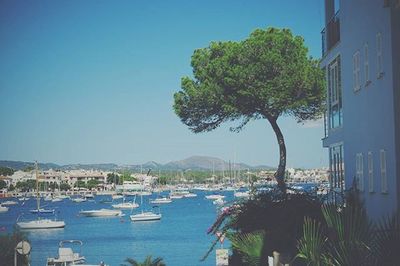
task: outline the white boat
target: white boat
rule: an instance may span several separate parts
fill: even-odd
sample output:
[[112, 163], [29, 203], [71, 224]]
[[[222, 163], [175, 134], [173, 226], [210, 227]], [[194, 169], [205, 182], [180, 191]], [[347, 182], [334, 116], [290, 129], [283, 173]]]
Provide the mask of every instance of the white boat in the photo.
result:
[[183, 197], [183, 195], [173, 194], [175, 193], [170, 193], [169, 197], [172, 199], [182, 199]]
[[130, 217], [131, 221], [135, 222], [144, 221], [153, 221], [160, 220], [162, 216], [160, 210], [158, 206], [154, 206], [153, 208], [158, 208], [158, 213], [155, 213], [151, 211], [144, 212], [143, 207], [143, 195], [141, 195], [141, 203], [142, 209], [141, 213], [137, 214], [130, 215]]
[[65, 226], [65, 222], [63, 221], [59, 221], [48, 219], [42, 219], [38, 218], [40, 219], [24, 222], [17, 222], [17, 226], [21, 229], [27, 229], [25, 230], [34, 229], [49, 229], [64, 228]]
[[0, 205], [0, 213], [3, 213], [8, 211], [10, 209], [8, 207]]
[[[64, 221], [60, 221], [48, 219], [42, 219], [39, 217], [35, 220], [28, 221], [18, 222], [19, 218], [20, 217], [18, 217], [16, 225], [21, 229], [46, 229], [63, 228], [65, 227], [65, 223]], [[31, 212], [42, 213], [47, 211], [51, 211], [51, 210], [47, 210], [40, 208], [40, 203], [39, 184], [38, 171], [37, 162], [35, 162], [36, 185], [36, 187], [37, 206], [36, 210], [31, 210]], [[52, 210], [53, 213], [55, 211], [53, 210]]]
[[63, 199], [59, 197], [55, 197], [50, 201], [55, 202], [61, 202]]
[[214, 206], [215, 205], [222, 205], [226, 203], [222, 198], [219, 198], [213, 201]]
[[190, 198], [197, 197], [197, 194], [193, 193], [187, 193], [182, 196], [185, 198]]
[[161, 213], [155, 214], [157, 213], [149, 212], [142, 212], [142, 213], [131, 215], [130, 216], [131, 221], [137, 222], [142, 221], [153, 221], [160, 220], [162, 216]]
[[20, 201], [26, 201], [30, 199], [29, 197], [22, 197], [17, 199]]
[[86, 199], [94, 199], [94, 194], [92, 193], [85, 193], [84, 196]]
[[51, 195], [47, 195], [44, 199], [44, 201], [52, 201], [53, 197]]
[[[72, 248], [66, 245], [79, 245], [79, 249], [81, 249], [82, 244], [83, 245], [82, 241], [76, 240], [64, 240], [59, 243], [58, 253], [57, 257], [51, 257], [47, 258], [47, 261], [46, 266], [73, 266], [71, 265], [90, 266], [86, 263], [86, 258], [79, 253], [78, 252], [74, 252]], [[97, 265], [98, 266], [106, 266], [103, 261], [98, 264], [89, 264], [93, 266]]]
[[137, 208], [140, 206], [137, 203], [133, 202], [121, 202], [123, 203], [113, 204], [112, 206], [113, 208], [120, 209], [130, 209]]
[[112, 197], [113, 201], [115, 199], [119, 199], [123, 198], [123, 195], [117, 194], [116, 194], [112, 195]]
[[83, 197], [78, 197], [76, 198], [71, 198], [71, 202], [72, 201], [76, 203], [79, 203], [87, 201], [87, 199]]
[[160, 197], [162, 198], [157, 198], [153, 200], [150, 201], [150, 203], [155, 204], [167, 204], [172, 202], [172, 199], [170, 198], [164, 197]]
[[205, 196], [206, 199], [217, 200], [217, 199], [221, 199], [225, 198], [225, 196], [218, 194], [213, 194]]
[[50, 214], [55, 212], [55, 209], [47, 209], [39, 208], [37, 209], [33, 209], [29, 211], [32, 213], [37, 213]]
[[92, 210], [80, 211], [79, 214], [83, 216], [90, 217], [98, 217], [117, 216], [122, 216], [122, 211], [120, 210], [104, 209], [101, 209], [97, 210]]
[[19, 203], [15, 201], [5, 201], [0, 204], [3, 206], [9, 206], [16, 205]]
[[241, 191], [238, 191], [234, 193], [234, 197], [239, 198], [249, 198], [250, 195], [248, 191], [243, 191], [245, 192]]

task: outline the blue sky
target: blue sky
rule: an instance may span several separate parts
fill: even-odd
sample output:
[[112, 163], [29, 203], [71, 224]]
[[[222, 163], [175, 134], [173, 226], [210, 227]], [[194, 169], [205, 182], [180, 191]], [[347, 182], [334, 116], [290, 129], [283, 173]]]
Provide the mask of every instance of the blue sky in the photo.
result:
[[[210, 133], [192, 134], [172, 111], [173, 93], [180, 89], [180, 77], [191, 74], [190, 59], [194, 49], [208, 46], [210, 41], [243, 40], [256, 28], [265, 28], [269, 26], [290, 28], [297, 35], [303, 35], [313, 57], [320, 57], [321, 38], [320, 33], [323, 22], [323, 0], [294, 1], [265, 0], [261, 1], [186, 1], [7, 1], [1, 0], [0, 5], [0, 159], [51, 162], [63, 164], [112, 162], [120, 164], [136, 164], [152, 160], [163, 163], [184, 158], [193, 155], [207, 155], [254, 164], [278, 165], [278, 148], [275, 136], [268, 122], [261, 120], [251, 123], [240, 133], [230, 133], [227, 124]], [[322, 123], [310, 123], [299, 126], [292, 118], [282, 118], [278, 120], [286, 140], [288, 155], [288, 166], [309, 168], [327, 165], [327, 152], [322, 148], [321, 141], [323, 130]]]

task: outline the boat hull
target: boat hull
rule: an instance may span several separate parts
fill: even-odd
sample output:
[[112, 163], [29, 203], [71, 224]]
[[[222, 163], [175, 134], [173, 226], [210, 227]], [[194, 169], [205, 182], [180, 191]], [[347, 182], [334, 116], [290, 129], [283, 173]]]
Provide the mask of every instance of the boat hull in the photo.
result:
[[88, 217], [104, 217], [117, 216], [121, 216], [122, 214], [123, 213], [119, 210], [114, 210], [104, 209], [100, 209], [102, 210], [98, 210], [80, 211], [79, 213], [80, 215]]
[[55, 221], [47, 219], [43, 219], [41, 220], [37, 220], [26, 222], [18, 222], [17, 225], [20, 229], [49, 229], [64, 228], [65, 226], [65, 222], [63, 221]]
[[130, 215], [131, 222], [132, 221], [136, 222], [145, 221], [156, 221], [161, 219], [161, 214], [147, 213], [140, 213], [142, 214]]

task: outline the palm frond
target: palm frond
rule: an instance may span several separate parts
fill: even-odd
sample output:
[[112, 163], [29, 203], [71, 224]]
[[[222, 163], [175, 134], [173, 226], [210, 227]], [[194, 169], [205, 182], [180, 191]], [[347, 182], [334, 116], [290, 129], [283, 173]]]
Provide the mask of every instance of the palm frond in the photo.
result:
[[235, 249], [243, 255], [243, 259], [246, 265], [252, 266], [261, 265], [260, 262], [261, 257], [264, 243], [264, 239], [265, 233], [262, 231], [258, 231], [251, 233], [241, 233], [229, 234], [228, 237], [231, 242], [234, 249]]

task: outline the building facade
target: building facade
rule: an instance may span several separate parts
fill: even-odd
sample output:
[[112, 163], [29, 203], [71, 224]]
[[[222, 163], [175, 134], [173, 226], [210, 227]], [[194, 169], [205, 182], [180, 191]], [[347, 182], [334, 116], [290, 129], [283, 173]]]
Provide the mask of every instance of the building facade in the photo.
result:
[[341, 192], [353, 186], [354, 181], [357, 185], [370, 217], [376, 219], [384, 215], [390, 214], [399, 209], [400, 203], [399, 193], [400, 189], [400, 1], [396, 0], [338, 0], [325, 0], [325, 28], [322, 32], [322, 56], [321, 65], [326, 74], [327, 94], [327, 112], [325, 122], [325, 135], [323, 139], [323, 146], [329, 149], [330, 184], [333, 191]]

